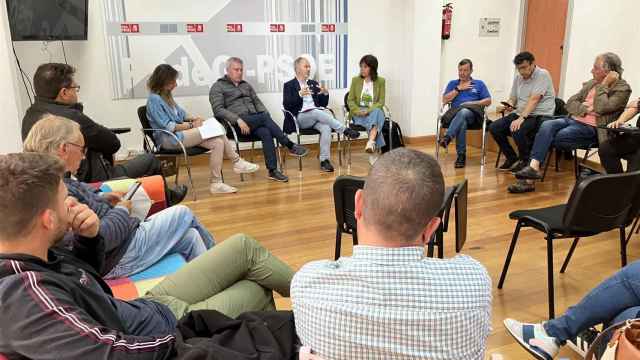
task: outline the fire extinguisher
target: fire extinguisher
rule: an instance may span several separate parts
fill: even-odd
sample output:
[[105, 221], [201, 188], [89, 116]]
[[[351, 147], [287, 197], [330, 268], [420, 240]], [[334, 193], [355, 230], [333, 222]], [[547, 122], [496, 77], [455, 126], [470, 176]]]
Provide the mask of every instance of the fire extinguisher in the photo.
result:
[[447, 4], [443, 6], [442, 17], [442, 36], [441, 34], [442, 39], [449, 39], [451, 34], [451, 26], [452, 22], [453, 8], [452, 3], [447, 3]]

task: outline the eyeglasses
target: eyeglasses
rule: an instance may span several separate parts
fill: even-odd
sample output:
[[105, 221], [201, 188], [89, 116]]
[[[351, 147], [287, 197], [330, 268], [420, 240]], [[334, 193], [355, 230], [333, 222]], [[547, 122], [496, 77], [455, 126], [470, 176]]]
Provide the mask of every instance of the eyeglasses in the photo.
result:
[[74, 86], [70, 86], [66, 88], [70, 89], [74, 89], [77, 91], [75, 92], [80, 92], [80, 88], [82, 88], [78, 85]]
[[86, 146], [84, 146], [77, 144], [69, 142], [66, 143], [66, 144], [75, 146], [81, 149], [83, 155], [86, 155], [88, 150]]

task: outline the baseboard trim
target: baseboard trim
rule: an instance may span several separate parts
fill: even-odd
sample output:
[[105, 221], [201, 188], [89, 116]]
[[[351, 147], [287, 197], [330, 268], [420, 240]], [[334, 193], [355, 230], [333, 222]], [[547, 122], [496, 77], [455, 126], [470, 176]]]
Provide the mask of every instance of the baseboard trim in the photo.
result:
[[417, 145], [415, 146], [424, 145], [429, 145], [434, 143], [437, 136], [433, 135], [426, 135], [428, 136], [410, 137], [404, 137], [404, 142], [409, 145]]

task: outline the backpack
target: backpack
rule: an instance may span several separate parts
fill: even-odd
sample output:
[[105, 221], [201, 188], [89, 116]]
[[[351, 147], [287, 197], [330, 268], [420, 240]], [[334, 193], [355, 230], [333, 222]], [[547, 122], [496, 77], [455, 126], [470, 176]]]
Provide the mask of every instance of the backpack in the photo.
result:
[[391, 131], [392, 148], [390, 148], [389, 143], [389, 120], [385, 120], [382, 130], [382, 135], [385, 140], [385, 145], [381, 148], [381, 152], [385, 153], [393, 149], [405, 146], [402, 131], [398, 123], [394, 122], [393, 123]]

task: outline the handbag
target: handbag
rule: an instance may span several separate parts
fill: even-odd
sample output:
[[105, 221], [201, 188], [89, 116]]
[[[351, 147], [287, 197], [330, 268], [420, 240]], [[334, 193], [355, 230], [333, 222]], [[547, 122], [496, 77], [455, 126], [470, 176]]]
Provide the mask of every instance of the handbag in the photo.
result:
[[[632, 319], [611, 326], [602, 332], [598, 336], [586, 354], [585, 359], [590, 360], [623, 360], [640, 359], [640, 319]], [[598, 358], [597, 354], [601, 354]]]

